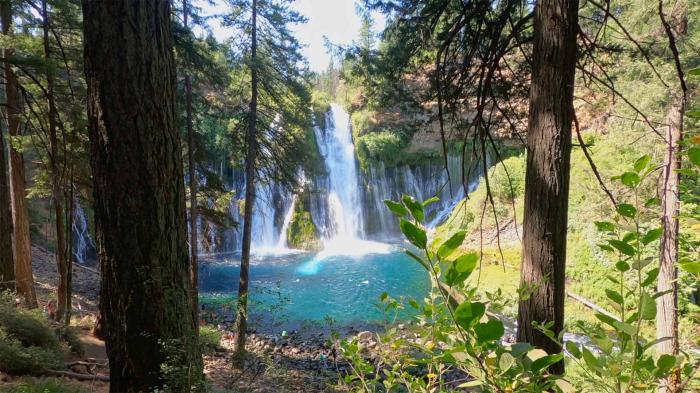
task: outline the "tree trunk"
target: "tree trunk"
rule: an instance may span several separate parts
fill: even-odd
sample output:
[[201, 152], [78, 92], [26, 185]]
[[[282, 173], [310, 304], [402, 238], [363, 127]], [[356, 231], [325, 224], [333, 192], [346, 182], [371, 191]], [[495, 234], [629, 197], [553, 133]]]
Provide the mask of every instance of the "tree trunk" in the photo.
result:
[[[194, 144], [194, 134], [192, 114], [192, 92], [191, 79], [189, 74], [186, 70], [185, 79], [186, 109], [186, 114], [188, 145], [188, 160], [190, 203], [190, 283], [193, 314], [196, 325], [196, 330], [199, 331], [199, 314], [198, 287], [197, 234], [197, 184], [194, 154], [195, 149]], [[188, 28], [188, 4], [187, 0], [183, 0], [183, 18], [185, 30]]]
[[182, 148], [176, 120], [176, 80], [171, 27], [171, 5], [169, 1], [118, 0], [103, 2], [83, 0], [85, 66], [88, 94], [88, 113], [94, 186], [96, 237], [102, 271], [101, 294], [101, 311], [110, 368], [110, 392], [141, 392], [167, 389], [174, 392], [189, 392], [202, 383], [202, 362], [191, 308], [185, 194], [181, 154]]
[[[527, 342], [552, 354], [561, 352], [561, 347], [532, 326], [533, 322], [544, 323], [553, 323], [552, 329], [556, 335], [563, 329], [564, 316], [567, 225], [571, 146], [571, 124], [573, 117], [573, 98], [576, 52], [576, 41], [578, 0], [541, 0], [536, 4], [535, 15], [533, 58], [529, 118], [522, 261], [521, 274], [521, 285], [528, 293], [519, 302], [517, 341]], [[549, 368], [552, 373], [562, 374], [565, 368], [562, 361]]]
[[[46, 81], [47, 90], [46, 95], [48, 106], [49, 140], [50, 150], [48, 158], [51, 176], [52, 200], [54, 211], [56, 235], [56, 250], [55, 254], [59, 279], [57, 290], [57, 305], [55, 319], [60, 321], [64, 316], [67, 302], [68, 286], [67, 266], [66, 257], [65, 222], [61, 171], [59, 167], [57, 125], [57, 113], [54, 96], [54, 77], [53, 72], [49, 66], [46, 73], [47, 83]], [[45, 61], [49, 64], [51, 57], [49, 37], [49, 18], [46, 0], [42, 0], [43, 42]]]
[[15, 291], [14, 257], [13, 254], [12, 230], [13, 232], [10, 192], [10, 187], [8, 175], [8, 163], [6, 155], [7, 151], [5, 145], [4, 134], [1, 126], [0, 131], [0, 292], [8, 290]]
[[245, 358], [245, 351], [247, 320], [247, 309], [250, 254], [252, 231], [253, 208], [255, 201], [255, 181], [256, 175], [255, 164], [257, 153], [257, 144], [256, 133], [258, 88], [257, 71], [257, 0], [252, 0], [251, 67], [251, 95], [249, 121], [246, 138], [247, 149], [246, 158], [246, 184], [241, 261], [236, 324], [236, 338], [234, 360], [237, 366], [242, 366]]
[[71, 169], [70, 192], [66, 199], [69, 202], [68, 211], [66, 215], [66, 227], [68, 230], [68, 238], [66, 244], [66, 251], [65, 255], [66, 265], [66, 292], [65, 315], [64, 320], [66, 326], [70, 326], [72, 311], [72, 282], [73, 260], [73, 231], [72, 231], [75, 214], [74, 184], [73, 169]]
[[[14, 231], [14, 247], [16, 290], [25, 300], [27, 307], [32, 308], [37, 307], [37, 302], [33, 278], [31, 255], [31, 243], [29, 227], [29, 218], [26, 197], [26, 183], [24, 169], [24, 161], [21, 152], [14, 148], [10, 140], [9, 157], [9, 170], [12, 212]], [[14, 50], [6, 47], [4, 65], [5, 71], [6, 109], [8, 134], [11, 138], [21, 136], [21, 104], [18, 83], [9, 59], [13, 58]], [[3, 34], [12, 35], [12, 19], [11, 2], [3, 0], [0, 4], [0, 16]]]
[[[681, 167], [681, 143], [683, 131], [683, 117], [685, 106], [685, 97], [680, 94], [672, 99], [667, 118], [666, 151], [662, 176], [661, 193], [662, 221], [663, 235], [660, 241], [660, 267], [657, 290], [660, 292], [671, 291], [666, 294], [657, 298], [656, 337], [668, 339], [657, 345], [657, 351], [662, 354], [678, 355], [679, 350], [678, 331], [678, 300], [677, 283], [678, 273], [676, 265], [678, 260], [679, 244], [679, 222], [678, 218], [680, 211], [679, 189], [680, 179], [678, 171]], [[660, 392], [678, 392], [680, 381], [680, 370], [670, 375]]]

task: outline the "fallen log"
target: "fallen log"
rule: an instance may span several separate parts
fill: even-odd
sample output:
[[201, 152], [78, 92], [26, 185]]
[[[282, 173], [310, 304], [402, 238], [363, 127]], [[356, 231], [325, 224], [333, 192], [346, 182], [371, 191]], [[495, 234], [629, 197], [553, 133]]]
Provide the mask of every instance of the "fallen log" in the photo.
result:
[[585, 306], [595, 311], [605, 315], [617, 321], [620, 321], [619, 317], [618, 317], [590, 300], [583, 297], [577, 294], [567, 291], [567, 295], [573, 299], [581, 303]]
[[83, 381], [96, 381], [109, 382], [109, 377], [102, 375], [84, 374], [67, 371], [65, 371], [46, 369], [48, 370], [44, 370], [44, 373], [50, 375], [70, 378]]

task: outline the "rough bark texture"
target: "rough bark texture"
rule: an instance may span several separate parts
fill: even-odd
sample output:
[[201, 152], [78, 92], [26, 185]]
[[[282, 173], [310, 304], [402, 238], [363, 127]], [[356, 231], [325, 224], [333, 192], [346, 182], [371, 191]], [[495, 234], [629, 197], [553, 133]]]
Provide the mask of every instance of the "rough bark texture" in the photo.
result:
[[[64, 317], [67, 303], [68, 289], [68, 269], [66, 258], [65, 212], [63, 199], [62, 174], [59, 166], [57, 124], [57, 111], [54, 96], [54, 89], [55, 85], [53, 71], [48, 67], [46, 74], [46, 97], [48, 105], [48, 118], [50, 153], [48, 160], [51, 177], [52, 201], [54, 209], [54, 216], [56, 235], [56, 250], [55, 254], [59, 279], [57, 287], [57, 303], [55, 319], [60, 320]], [[46, 0], [42, 0], [43, 37], [44, 55], [47, 62], [51, 60], [51, 48], [49, 38], [49, 16]]]
[[[192, 305], [194, 319], [196, 323], [196, 330], [199, 331], [199, 315], [198, 286], [197, 233], [197, 223], [198, 219], [197, 208], [197, 184], [194, 154], [195, 148], [194, 143], [194, 131], [192, 115], [192, 88], [190, 76], [188, 72], [185, 77], [186, 110], [188, 157], [188, 169], [190, 200], [190, 278]], [[183, 22], [186, 30], [188, 27], [188, 0], [183, 0]]]
[[[656, 349], [660, 353], [678, 355], [679, 350], [678, 331], [678, 298], [677, 283], [678, 273], [676, 265], [678, 260], [679, 242], [679, 223], [678, 216], [680, 212], [679, 187], [680, 180], [678, 171], [681, 167], [681, 148], [680, 143], [683, 132], [683, 116], [685, 101], [681, 94], [673, 99], [667, 118], [666, 149], [665, 159], [661, 181], [661, 199], [663, 235], [660, 241], [660, 254], [658, 284], [658, 292], [671, 291], [657, 299], [656, 332], [656, 337], [669, 339], [658, 344]], [[680, 372], [671, 374], [659, 391], [666, 392], [678, 392], [680, 381]]]
[[8, 169], [7, 152], [2, 127], [0, 130], [0, 291], [10, 290], [15, 291], [14, 260], [12, 242], [12, 218], [10, 196], [10, 187], [8, 173]]
[[250, 253], [252, 234], [253, 207], [255, 202], [255, 179], [256, 175], [255, 164], [257, 153], [256, 125], [257, 121], [257, 100], [258, 96], [257, 85], [257, 67], [256, 63], [257, 57], [257, 1], [253, 0], [252, 5], [251, 65], [251, 95], [249, 121], [246, 138], [247, 149], [246, 158], [246, 185], [241, 262], [236, 323], [235, 363], [242, 367], [245, 356], [246, 331], [247, 327], [247, 309]]
[[176, 122], [176, 85], [171, 26], [171, 6], [169, 1], [148, 2], [133, 0], [96, 1], [83, 0], [86, 80], [88, 84], [88, 107], [98, 252], [102, 269], [101, 310], [110, 368], [110, 391], [115, 392], [141, 392], [161, 390], [184, 392], [202, 381], [202, 365], [191, 307], [185, 195], [179, 131]]
[[[13, 148], [10, 142], [9, 157], [9, 168], [12, 212], [14, 235], [15, 279], [17, 292], [24, 298], [27, 306], [33, 308], [37, 306], [37, 302], [33, 278], [31, 255], [31, 243], [29, 227], [29, 218], [26, 197], [26, 184], [24, 168], [24, 161], [21, 152]], [[17, 79], [8, 60], [14, 56], [14, 50], [6, 47], [4, 64], [5, 72], [6, 105], [6, 112], [8, 133], [11, 138], [21, 136], [21, 103]], [[12, 35], [12, 14], [10, 1], [1, 1], [0, 6], [0, 16], [3, 34]]]
[[[563, 329], [564, 313], [566, 249], [571, 139], [571, 126], [573, 115], [573, 98], [576, 50], [578, 0], [543, 0], [536, 3], [532, 78], [530, 92], [530, 101], [523, 238], [521, 285], [529, 295], [520, 300], [518, 318], [518, 341], [527, 342], [552, 354], [562, 351], [559, 346], [532, 326], [533, 322], [543, 323], [554, 322], [552, 329], [558, 334]], [[563, 373], [564, 366], [562, 361], [550, 368], [552, 372]]]

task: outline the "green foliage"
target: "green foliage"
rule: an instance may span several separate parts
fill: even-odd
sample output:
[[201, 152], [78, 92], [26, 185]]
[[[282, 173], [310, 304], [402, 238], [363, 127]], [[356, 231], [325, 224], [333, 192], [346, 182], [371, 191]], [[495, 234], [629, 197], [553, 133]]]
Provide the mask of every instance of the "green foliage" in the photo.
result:
[[308, 193], [303, 193], [298, 196], [292, 218], [289, 225], [287, 234], [287, 242], [289, 246], [296, 249], [313, 250], [317, 250], [320, 246], [320, 241], [317, 229], [312, 219], [311, 214], [308, 209]]
[[30, 379], [26, 378], [19, 381], [3, 385], [0, 385], [0, 393], [88, 393], [89, 391], [77, 383], [72, 383], [64, 379]]
[[36, 372], [46, 368], [54, 368], [61, 366], [62, 354], [58, 339], [49, 325], [47, 320], [36, 313], [14, 307], [12, 300], [7, 296], [3, 296], [0, 300], [0, 370], [12, 374], [20, 374]]
[[199, 341], [202, 353], [210, 353], [214, 352], [218, 348], [220, 348], [220, 343], [223, 333], [214, 327], [209, 325], [205, 325], [200, 327], [199, 332]]
[[[398, 336], [393, 328], [379, 336], [380, 344], [391, 348], [387, 351], [378, 351], [379, 359], [369, 363], [362, 354], [363, 348], [357, 340], [343, 341], [341, 347], [344, 357], [351, 363], [351, 372], [344, 377], [343, 382], [355, 389], [367, 392], [386, 391], [434, 391], [449, 392], [472, 388], [487, 392], [516, 391], [520, 392], [567, 391], [567, 383], [546, 371], [549, 366], [563, 359], [561, 354], [549, 355], [526, 344], [503, 344], [501, 341], [505, 333], [504, 323], [488, 310], [497, 309], [498, 297], [493, 295], [485, 301], [476, 296], [476, 290], [465, 281], [476, 268], [479, 257], [476, 253], [462, 253], [459, 249], [467, 233], [463, 231], [455, 233], [445, 241], [433, 239], [428, 243], [428, 234], [423, 226], [423, 212], [426, 202], [421, 203], [409, 196], [404, 196], [401, 202], [385, 201], [390, 210], [399, 217], [402, 233], [417, 249], [417, 253], [407, 250], [408, 255], [425, 268], [432, 281], [432, 290], [422, 303], [413, 300], [408, 303], [418, 314], [416, 321], [418, 342], [414, 343]], [[401, 307], [394, 300], [384, 293], [380, 299], [385, 311], [391, 311]], [[447, 376], [451, 369], [462, 374], [464, 378], [456, 384]]]
[[403, 149], [405, 148], [406, 142], [403, 138], [395, 133], [388, 131], [381, 131], [383, 132], [369, 133], [365, 134], [356, 138], [355, 143], [358, 160], [362, 168], [366, 168], [372, 163], [383, 163], [388, 166], [394, 166], [403, 161], [404, 157]]
[[[653, 357], [653, 347], [656, 342], [645, 336], [643, 328], [656, 317], [656, 298], [662, 294], [655, 291], [659, 269], [650, 262], [656, 260], [657, 248], [655, 241], [662, 235], [659, 228], [645, 226], [640, 217], [646, 207], [639, 197], [638, 186], [646, 180], [651, 172], [649, 156], [645, 156], [636, 161], [633, 169], [616, 177], [629, 193], [631, 204], [619, 203], [615, 222], [596, 222], [596, 227], [605, 235], [607, 242], [600, 244], [600, 248], [611, 255], [616, 262], [606, 275], [608, 284], [604, 291], [608, 304], [615, 312], [594, 314], [600, 323], [593, 326], [578, 325], [593, 344], [580, 346], [570, 342], [566, 343], [567, 351], [585, 374], [586, 384], [592, 391], [626, 392], [631, 390], [638, 391], [653, 391], [657, 389], [659, 379], [666, 377], [674, 368], [683, 366], [684, 358], [665, 355], [658, 358]], [[650, 250], [652, 243], [655, 249]]]

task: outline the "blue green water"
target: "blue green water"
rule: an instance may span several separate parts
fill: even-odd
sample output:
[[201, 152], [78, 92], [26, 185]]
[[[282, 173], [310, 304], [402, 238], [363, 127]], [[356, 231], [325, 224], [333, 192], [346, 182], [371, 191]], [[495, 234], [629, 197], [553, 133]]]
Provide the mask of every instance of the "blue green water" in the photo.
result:
[[[377, 307], [380, 295], [384, 292], [397, 299], [423, 298], [430, 288], [428, 274], [412, 259], [397, 249], [389, 252], [354, 256], [340, 255], [320, 256], [310, 253], [302, 253], [277, 256], [255, 256], [250, 268], [250, 319], [254, 321], [271, 321], [283, 325], [295, 325], [306, 322], [323, 322], [330, 318], [340, 325], [382, 322], [387, 315]], [[232, 301], [237, 293], [240, 267], [238, 256], [206, 258], [200, 265], [200, 295], [206, 308], [208, 303]], [[400, 319], [410, 316], [410, 310], [405, 310], [399, 315]]]

